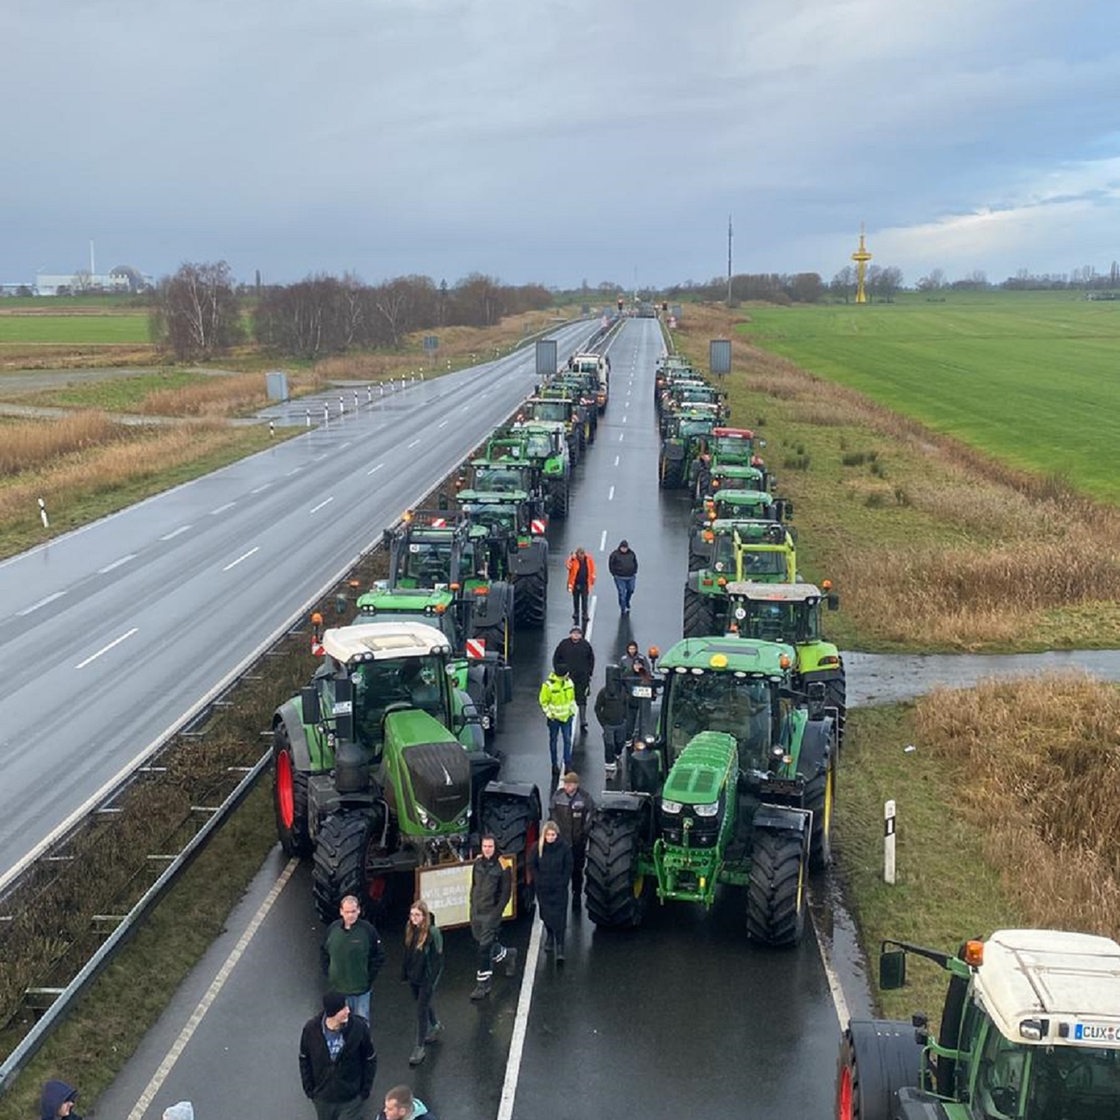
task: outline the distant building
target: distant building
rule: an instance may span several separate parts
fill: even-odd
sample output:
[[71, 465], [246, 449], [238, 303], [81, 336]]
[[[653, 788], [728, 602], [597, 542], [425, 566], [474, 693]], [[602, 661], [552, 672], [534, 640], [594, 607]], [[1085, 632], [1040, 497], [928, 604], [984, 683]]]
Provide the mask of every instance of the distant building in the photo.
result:
[[71, 295], [91, 292], [114, 293], [126, 293], [142, 291], [152, 286], [151, 279], [130, 266], [124, 265], [112, 268], [107, 274], [92, 274], [87, 271], [79, 271], [72, 274], [36, 274], [34, 290], [37, 295], [45, 296]]

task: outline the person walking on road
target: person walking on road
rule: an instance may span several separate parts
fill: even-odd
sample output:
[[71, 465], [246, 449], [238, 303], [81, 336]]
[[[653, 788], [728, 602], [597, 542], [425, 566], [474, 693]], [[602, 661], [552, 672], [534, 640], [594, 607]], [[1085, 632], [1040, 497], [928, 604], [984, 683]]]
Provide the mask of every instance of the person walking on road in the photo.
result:
[[628, 742], [629, 706], [629, 696], [622, 679], [622, 671], [618, 665], [607, 665], [606, 670], [606, 682], [596, 695], [594, 710], [603, 732], [605, 773], [608, 778], [615, 777], [619, 760]]
[[410, 985], [413, 996], [417, 1003], [417, 1044], [409, 1059], [410, 1066], [419, 1065], [426, 1058], [426, 1045], [435, 1042], [443, 1028], [435, 1012], [432, 999], [443, 970], [443, 944], [442, 935], [425, 901], [419, 898], [411, 906], [405, 933], [405, 953], [402, 965], [402, 976]]
[[564, 774], [561, 786], [553, 794], [550, 804], [550, 819], [557, 824], [561, 836], [572, 850], [572, 892], [571, 909], [580, 910], [588, 828], [595, 809], [595, 802], [589, 793], [580, 786], [580, 778], [577, 773], [570, 771]]
[[572, 877], [572, 855], [570, 846], [560, 835], [559, 827], [555, 821], [549, 819], [543, 826], [538, 843], [530, 855], [530, 867], [541, 919], [546, 931], [545, 953], [555, 952], [557, 964], [564, 963], [569, 895]]
[[480, 841], [481, 854], [475, 859], [472, 869], [470, 895], [470, 919], [472, 935], [478, 947], [476, 986], [469, 996], [472, 1001], [480, 1001], [490, 995], [494, 966], [505, 961], [506, 976], [516, 976], [517, 950], [503, 945], [499, 938], [502, 916], [512, 895], [512, 877], [510, 869], [502, 865], [493, 835], [484, 835]]
[[80, 1092], [75, 1088], [62, 1080], [49, 1080], [44, 1083], [41, 1093], [40, 1102], [41, 1120], [59, 1120], [64, 1117], [73, 1120], [83, 1120], [74, 1109]]
[[616, 549], [608, 557], [608, 569], [615, 582], [621, 614], [626, 615], [630, 614], [630, 604], [635, 590], [638, 565], [636, 554], [631, 550], [627, 540], [623, 538]]
[[410, 1086], [402, 1084], [391, 1088], [386, 1095], [383, 1108], [377, 1117], [378, 1120], [437, 1120], [436, 1116], [413, 1092]]
[[340, 916], [327, 929], [320, 951], [322, 969], [331, 989], [343, 993], [352, 1012], [371, 1023], [371, 987], [385, 960], [385, 952], [377, 930], [371, 923], [360, 917], [360, 905], [356, 896], [346, 895], [340, 905]]
[[[591, 644], [584, 639], [582, 629], [578, 626], [572, 625], [569, 636], [558, 643], [553, 653], [553, 665], [564, 663], [567, 667], [574, 685], [574, 695], [580, 718], [580, 731], [586, 733], [588, 729], [586, 709], [590, 686], [595, 666], [595, 656]], [[570, 766], [570, 758], [565, 763]]]
[[[626, 737], [629, 742], [635, 735], [642, 735], [652, 727], [652, 715], [651, 710], [653, 687], [652, 672], [649, 659], [641, 653], [637, 641], [631, 640], [627, 645], [622, 662], [622, 682], [627, 698], [627, 716]], [[634, 686], [644, 686], [650, 689], [650, 697], [634, 697]]]
[[342, 993], [331, 991], [322, 996], [322, 1013], [311, 1017], [304, 1025], [300, 1039], [299, 1062], [303, 1090], [314, 1106], [318, 1120], [362, 1120], [377, 1070], [377, 1056], [366, 1020], [351, 1011]]
[[557, 756], [557, 739], [562, 736], [563, 746], [563, 764], [565, 770], [571, 765], [572, 753], [572, 722], [578, 710], [576, 703], [574, 685], [570, 677], [566, 663], [555, 661], [553, 671], [541, 685], [538, 700], [547, 722], [552, 774], [554, 782], [561, 772]]
[[569, 555], [567, 563], [567, 586], [572, 598], [574, 624], [586, 626], [589, 620], [588, 611], [588, 599], [595, 582], [596, 575], [594, 559], [581, 547], [577, 547], [574, 552]]

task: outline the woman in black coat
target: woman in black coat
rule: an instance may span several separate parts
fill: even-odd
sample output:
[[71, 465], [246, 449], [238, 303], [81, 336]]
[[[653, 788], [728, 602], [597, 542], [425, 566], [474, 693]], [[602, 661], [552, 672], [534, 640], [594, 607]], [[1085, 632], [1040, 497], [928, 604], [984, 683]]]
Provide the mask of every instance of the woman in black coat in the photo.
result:
[[555, 951], [558, 964], [564, 961], [564, 944], [569, 906], [569, 896], [573, 865], [571, 847], [561, 838], [558, 825], [549, 819], [543, 826], [537, 848], [531, 853], [530, 864], [540, 915], [546, 930], [545, 953]]

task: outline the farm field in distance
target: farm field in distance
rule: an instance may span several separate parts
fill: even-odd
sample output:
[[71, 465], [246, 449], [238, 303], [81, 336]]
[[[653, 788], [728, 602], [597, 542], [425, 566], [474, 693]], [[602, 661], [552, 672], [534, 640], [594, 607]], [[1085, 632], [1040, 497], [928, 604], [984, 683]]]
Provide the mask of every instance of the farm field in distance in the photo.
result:
[[1088, 301], [1078, 292], [949, 292], [937, 303], [917, 294], [904, 294], [894, 303], [745, 308], [750, 322], [738, 328], [753, 345], [786, 358], [813, 373], [856, 390], [887, 407], [1026, 470], [1057, 477], [1095, 497], [1120, 504], [1120, 478], [1115, 471], [1112, 457], [1120, 439], [1120, 301]]
[[0, 301], [0, 347], [15, 345], [114, 345], [129, 344], [148, 345], [150, 341], [148, 309], [116, 298], [83, 297], [11, 298]]

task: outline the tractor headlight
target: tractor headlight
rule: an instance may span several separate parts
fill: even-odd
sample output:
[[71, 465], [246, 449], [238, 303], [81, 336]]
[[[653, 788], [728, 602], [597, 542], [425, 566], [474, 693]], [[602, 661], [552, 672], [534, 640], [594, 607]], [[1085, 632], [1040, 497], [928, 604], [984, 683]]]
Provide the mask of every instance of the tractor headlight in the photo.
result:
[[719, 801], [706, 804], [698, 804], [693, 806], [695, 812], [698, 817], [703, 817], [708, 818], [716, 816], [719, 810]]
[[678, 802], [670, 800], [662, 800], [661, 807], [663, 812], [674, 815], [680, 814], [682, 808], [682, 804]]
[[424, 828], [431, 829], [436, 828], [438, 823], [432, 815], [422, 806], [417, 803], [415, 806], [417, 819]]

